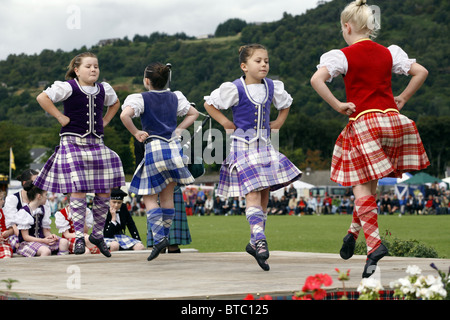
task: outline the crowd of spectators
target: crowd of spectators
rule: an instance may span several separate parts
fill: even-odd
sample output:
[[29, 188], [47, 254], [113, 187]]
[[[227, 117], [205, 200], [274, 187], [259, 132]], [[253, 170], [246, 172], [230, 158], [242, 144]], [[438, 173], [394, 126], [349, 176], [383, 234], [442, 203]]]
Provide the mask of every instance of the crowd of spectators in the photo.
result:
[[[272, 194], [269, 199], [268, 210], [268, 215], [291, 215], [352, 214], [354, 206], [354, 195], [334, 196], [298, 196], [296, 189], [292, 186], [285, 188], [282, 196], [278, 197]], [[450, 214], [450, 190], [446, 190], [434, 184], [430, 187], [425, 187], [425, 192], [412, 193], [399, 199], [395, 193], [384, 193], [377, 196], [377, 202], [380, 214], [386, 215], [397, 214], [410, 214], [437, 215]], [[205, 189], [186, 188], [183, 193], [187, 216], [198, 215], [245, 215], [245, 197], [234, 197], [226, 199], [215, 195], [212, 188]], [[145, 216], [145, 206], [141, 197], [130, 197], [131, 201], [126, 202], [129, 211], [136, 216]], [[64, 196], [50, 195], [49, 200], [53, 213], [67, 206], [67, 198]], [[91, 205], [88, 197], [88, 206]]]

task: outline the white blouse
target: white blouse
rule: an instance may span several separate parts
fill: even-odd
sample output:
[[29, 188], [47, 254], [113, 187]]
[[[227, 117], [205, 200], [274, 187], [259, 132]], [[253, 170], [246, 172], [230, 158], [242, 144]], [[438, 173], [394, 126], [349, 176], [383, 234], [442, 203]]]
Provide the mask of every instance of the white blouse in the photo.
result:
[[[34, 220], [37, 214], [42, 214], [42, 210], [40, 206], [36, 210], [32, 211], [31, 215], [26, 211], [23, 209], [19, 210], [14, 218], [14, 221], [17, 226], [18, 230], [26, 230], [31, 228], [35, 221]], [[51, 220], [50, 219], [51, 213], [48, 206], [43, 206], [44, 210], [44, 216], [42, 221], [42, 225], [41, 227], [45, 229], [50, 229]]]
[[[326, 53], [321, 56], [319, 65], [317, 65], [317, 69], [323, 67], [327, 67], [330, 77], [326, 82], [331, 82], [333, 78], [337, 77], [341, 74], [346, 75], [348, 68], [348, 62], [345, 55], [342, 51], [337, 49], [334, 49]], [[416, 62], [416, 59], [409, 59], [407, 53], [402, 50], [398, 45], [392, 45], [387, 48], [391, 53], [393, 59], [393, 63], [392, 72], [395, 74], [400, 74], [407, 75], [410, 69], [412, 64]]]
[[[16, 218], [18, 212], [17, 207], [19, 200], [14, 194], [11, 194], [6, 197], [5, 202], [5, 206], [4, 204], [3, 211], [5, 216], [5, 220], [6, 228], [12, 227], [12, 226], [17, 223], [15, 222]], [[22, 196], [22, 190], [20, 190], [19, 193], [20, 201], [23, 207], [24, 206], [29, 204], [25, 202]], [[49, 201], [47, 200], [46, 204], [44, 206], [45, 210], [51, 212]]]
[[[61, 234], [70, 229], [70, 222], [68, 221], [72, 220], [72, 215], [70, 210], [69, 208], [71, 207], [67, 207], [66, 210], [68, 216], [67, 220], [64, 215], [59, 211], [58, 210], [55, 214], [55, 224], [58, 229], [58, 232]], [[86, 208], [86, 226], [88, 229], [92, 228], [93, 224], [93, 216], [92, 211], [88, 208]]]
[[[68, 82], [64, 81], [55, 81], [53, 85], [45, 90], [44, 91], [48, 96], [53, 103], [56, 103], [67, 100], [72, 94], [72, 86]], [[105, 95], [104, 106], [110, 106], [117, 102], [118, 98], [116, 93], [109, 83], [105, 82], [101, 82], [105, 90]], [[97, 92], [98, 88], [97, 84], [94, 86], [79, 86], [83, 91], [89, 94], [93, 94]]]
[[[124, 102], [122, 106], [122, 110], [129, 106], [134, 110], [134, 117], [139, 117], [144, 111], [144, 101], [143, 97], [141, 93], [132, 94], [127, 97]], [[177, 115], [178, 117], [185, 116], [188, 112], [191, 106], [190, 102], [187, 99], [182, 92], [178, 91], [174, 91], [178, 99], [178, 104]], [[164, 92], [167, 90], [154, 90], [151, 92]]]
[[[205, 96], [204, 98], [206, 103], [213, 106], [217, 109], [221, 110], [225, 110], [231, 107], [238, 105], [239, 101], [239, 96], [237, 87], [231, 82], [226, 82], [212, 92], [210, 96]], [[277, 110], [285, 109], [291, 106], [293, 99], [289, 93], [285, 91], [283, 82], [277, 80], [273, 80], [274, 86], [273, 104]], [[266, 96], [266, 89], [265, 84], [251, 84], [247, 85], [248, 91], [253, 100], [257, 102], [263, 102]]]

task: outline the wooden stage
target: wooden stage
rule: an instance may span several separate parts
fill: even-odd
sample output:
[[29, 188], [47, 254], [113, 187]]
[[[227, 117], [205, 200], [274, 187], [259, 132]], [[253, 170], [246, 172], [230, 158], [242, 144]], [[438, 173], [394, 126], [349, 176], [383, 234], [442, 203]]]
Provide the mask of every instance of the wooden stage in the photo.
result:
[[[366, 256], [355, 256], [345, 262], [336, 254], [276, 251], [271, 251], [269, 262], [271, 270], [267, 272], [260, 269], [253, 257], [244, 252], [202, 253], [192, 249], [185, 249], [179, 254], [162, 254], [155, 260], [148, 262], [147, 257], [151, 251], [129, 252], [114, 252], [111, 258], [107, 258], [102, 255], [73, 255], [30, 258], [16, 257], [0, 260], [0, 280], [13, 279], [19, 281], [13, 283], [11, 291], [18, 294], [21, 299], [52, 300], [241, 300], [248, 294], [258, 295], [291, 296], [293, 292], [301, 290], [307, 276], [319, 273], [326, 273], [333, 277], [333, 285], [327, 289], [340, 289], [342, 285], [337, 279], [335, 268], [345, 271], [350, 269], [350, 281], [346, 281], [346, 288], [356, 288], [360, 282]], [[450, 259], [437, 259], [386, 257], [379, 262], [379, 269], [376, 273], [385, 289], [389, 289], [390, 282], [406, 276], [405, 270], [410, 265], [418, 265], [424, 275], [437, 274], [429, 265], [434, 262], [441, 270], [447, 271], [450, 266]], [[0, 291], [5, 291], [5, 284], [1, 283]]]

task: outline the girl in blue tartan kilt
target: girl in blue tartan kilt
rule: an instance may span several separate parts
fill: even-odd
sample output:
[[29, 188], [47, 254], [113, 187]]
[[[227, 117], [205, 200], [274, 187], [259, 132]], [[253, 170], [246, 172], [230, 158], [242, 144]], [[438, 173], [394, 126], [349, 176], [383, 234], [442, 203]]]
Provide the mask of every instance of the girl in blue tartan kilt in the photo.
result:
[[[178, 245], [188, 245], [192, 241], [187, 219], [186, 206], [180, 186], [174, 188], [174, 205], [175, 213], [169, 233], [169, 246], [167, 250], [168, 253], [182, 253]], [[144, 157], [145, 149], [145, 145], [134, 138], [134, 152], [137, 165], [141, 162]], [[147, 247], [154, 247], [154, 240], [150, 225], [147, 225]]]
[[[198, 117], [198, 112], [190, 103], [180, 91], [173, 92], [164, 89], [169, 79], [170, 73], [170, 67], [159, 63], [151, 63], [144, 71], [144, 85], [148, 91], [138, 94], [133, 94], [127, 97], [122, 108], [121, 119], [124, 125], [137, 140], [145, 143], [145, 156], [136, 169], [128, 192], [143, 196], [147, 214], [147, 221], [150, 226], [155, 244], [150, 255], [147, 260], [150, 261], [156, 258], [162, 250], [169, 246], [169, 232], [175, 212], [174, 207], [174, 189], [177, 184], [185, 185], [195, 182], [193, 177], [183, 162], [183, 154], [180, 140], [181, 132], [191, 126]], [[137, 129], [133, 121], [134, 117], [141, 117], [142, 130]], [[181, 123], [177, 125], [177, 116], [186, 116]]]
[[[254, 44], [241, 47], [239, 51], [240, 67], [244, 73], [243, 77], [232, 82], [225, 82], [209, 96], [205, 96], [205, 108], [210, 115], [223, 126], [227, 132], [232, 132], [231, 152], [221, 166], [219, 186], [216, 193], [226, 198], [230, 197], [245, 196], [246, 202], [246, 216], [250, 226], [250, 241], [246, 248], [247, 252], [254, 257], [261, 268], [267, 272], [270, 268], [267, 262], [269, 254], [265, 233], [265, 227], [267, 216], [267, 206], [270, 192], [288, 185], [301, 177], [301, 171], [273, 147], [270, 141], [271, 130], [279, 130], [285, 122], [293, 99], [284, 89], [284, 84], [280, 81], [276, 81], [266, 78], [269, 71], [269, 58], [267, 50], [261, 45]], [[279, 112], [276, 121], [270, 122], [270, 110], [272, 102]], [[233, 121], [229, 120], [220, 110], [232, 109]]]

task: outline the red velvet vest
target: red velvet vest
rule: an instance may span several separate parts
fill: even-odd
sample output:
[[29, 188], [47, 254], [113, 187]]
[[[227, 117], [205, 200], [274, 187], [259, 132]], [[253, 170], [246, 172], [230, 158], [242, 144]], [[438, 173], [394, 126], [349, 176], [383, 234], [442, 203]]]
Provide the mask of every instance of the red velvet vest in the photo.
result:
[[393, 96], [391, 84], [393, 60], [390, 51], [385, 47], [369, 40], [363, 40], [341, 50], [346, 56], [348, 63], [348, 69], [344, 79], [346, 90], [347, 102], [353, 102], [356, 106], [356, 111], [350, 116], [350, 120], [355, 120], [361, 115], [368, 112], [385, 112], [394, 111], [399, 112]]

